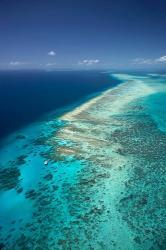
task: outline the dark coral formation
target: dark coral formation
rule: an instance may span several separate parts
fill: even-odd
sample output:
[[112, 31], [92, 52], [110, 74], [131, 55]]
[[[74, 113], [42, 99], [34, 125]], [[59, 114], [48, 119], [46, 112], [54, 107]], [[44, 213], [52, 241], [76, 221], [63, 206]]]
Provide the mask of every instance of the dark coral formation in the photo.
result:
[[26, 136], [21, 134], [20, 134], [16, 136], [16, 139], [20, 139], [21, 140], [26, 139]]
[[19, 169], [16, 167], [10, 167], [8, 168], [1, 168], [0, 171], [0, 190], [9, 190], [15, 188], [19, 185], [19, 181], [20, 173]]
[[16, 165], [22, 165], [26, 163], [26, 161], [27, 155], [22, 155], [18, 156], [15, 162]]
[[30, 190], [25, 193], [25, 197], [33, 200], [36, 199], [37, 195], [36, 191], [33, 189], [31, 190]]
[[39, 137], [33, 141], [33, 143], [36, 147], [37, 146], [45, 145], [47, 141], [47, 137], [43, 137], [45, 136], [41, 137], [43, 136]]
[[26, 164], [26, 158], [29, 156], [25, 154], [21, 155], [17, 156], [18, 157], [14, 160], [11, 160], [7, 163], [9, 163], [9, 166], [14, 167], [16, 167]]
[[156, 125], [149, 116], [141, 113], [140, 115], [132, 113], [132, 116], [124, 117], [121, 118], [126, 120], [128, 125], [121, 130], [116, 131], [111, 135], [110, 139], [121, 144], [122, 147], [121, 152], [125, 155], [134, 157], [133, 163], [131, 162], [130, 170], [129, 174], [130, 178], [125, 182], [126, 190], [117, 206], [123, 218], [128, 224], [131, 229], [136, 232], [138, 236], [134, 239], [136, 243], [141, 245], [143, 250], [148, 245], [150, 249], [165, 249], [166, 229], [165, 225], [163, 223], [166, 213], [165, 206], [166, 208], [165, 183], [166, 169], [165, 165], [166, 159], [166, 134], [158, 129]]

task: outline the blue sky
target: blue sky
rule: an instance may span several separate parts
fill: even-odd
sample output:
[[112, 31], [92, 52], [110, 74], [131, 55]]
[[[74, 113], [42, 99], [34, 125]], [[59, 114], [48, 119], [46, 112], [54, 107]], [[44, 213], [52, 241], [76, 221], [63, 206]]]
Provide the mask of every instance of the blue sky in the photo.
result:
[[138, 0], [86, 0], [82, 1], [78, 0], [16, 0], [0, 0], [0, 69], [20, 69], [24, 68], [51, 69], [64, 69], [68, 68], [75, 69], [115, 69], [158, 68], [164, 69], [166, 66], [166, 0]]

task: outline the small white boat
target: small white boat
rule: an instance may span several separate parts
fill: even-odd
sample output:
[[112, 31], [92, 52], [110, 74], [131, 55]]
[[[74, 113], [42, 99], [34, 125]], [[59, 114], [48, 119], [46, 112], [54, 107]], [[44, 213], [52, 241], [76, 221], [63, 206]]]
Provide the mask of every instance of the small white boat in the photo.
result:
[[45, 160], [44, 163], [44, 165], [48, 165], [48, 160]]

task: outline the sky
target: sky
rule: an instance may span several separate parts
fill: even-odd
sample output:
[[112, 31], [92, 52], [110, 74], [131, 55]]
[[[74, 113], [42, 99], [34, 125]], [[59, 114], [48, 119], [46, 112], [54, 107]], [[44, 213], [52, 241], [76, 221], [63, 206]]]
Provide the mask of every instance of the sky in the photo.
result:
[[166, 0], [76, 0], [0, 0], [0, 69], [93, 69], [126, 69], [147, 68], [166, 69]]

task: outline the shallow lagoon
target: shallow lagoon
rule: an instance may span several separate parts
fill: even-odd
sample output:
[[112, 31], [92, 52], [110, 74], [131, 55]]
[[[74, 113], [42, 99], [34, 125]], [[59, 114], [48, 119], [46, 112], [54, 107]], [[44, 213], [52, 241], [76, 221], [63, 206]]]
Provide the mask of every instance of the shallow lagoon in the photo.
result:
[[[0, 212], [1, 216], [1, 249], [8, 249], [100, 249], [129, 249], [134, 250], [145, 249], [165, 249], [166, 242], [165, 205], [165, 179], [166, 147], [165, 120], [164, 99], [166, 91], [166, 78], [161, 76], [142, 76], [118, 74], [113, 76], [123, 81], [120, 85], [103, 93], [57, 118], [53, 118], [34, 123], [7, 138], [1, 151], [0, 156], [2, 166], [1, 171], [1, 192], [0, 196], [1, 202]], [[44, 159], [49, 161], [47, 166], [43, 165]]]

